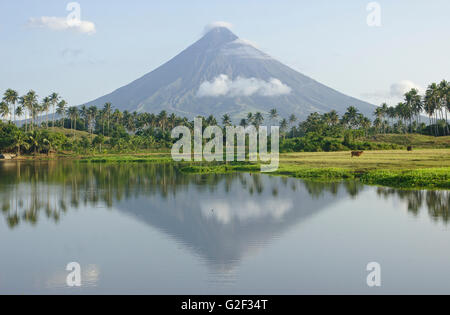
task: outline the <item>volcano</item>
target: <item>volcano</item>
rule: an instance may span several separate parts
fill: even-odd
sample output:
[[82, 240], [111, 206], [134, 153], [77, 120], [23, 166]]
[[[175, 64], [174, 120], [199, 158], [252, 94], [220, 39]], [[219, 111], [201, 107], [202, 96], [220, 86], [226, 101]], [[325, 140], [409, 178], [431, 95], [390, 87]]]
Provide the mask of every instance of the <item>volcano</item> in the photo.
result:
[[157, 113], [163, 110], [190, 118], [200, 115], [204, 116], [213, 115], [219, 118], [228, 113], [236, 121], [250, 112], [258, 112], [267, 113], [270, 109], [276, 108], [280, 116], [287, 117], [294, 113], [298, 118], [303, 119], [313, 112], [325, 113], [334, 110], [343, 115], [348, 106], [354, 106], [367, 116], [371, 116], [375, 106], [338, 92], [290, 68], [261, 51], [247, 41], [239, 38], [227, 27], [217, 27], [208, 31], [202, 38], [175, 57], [158, 68], [133, 82], [87, 104], [101, 107], [106, 102], [112, 103], [114, 107], [122, 110]]

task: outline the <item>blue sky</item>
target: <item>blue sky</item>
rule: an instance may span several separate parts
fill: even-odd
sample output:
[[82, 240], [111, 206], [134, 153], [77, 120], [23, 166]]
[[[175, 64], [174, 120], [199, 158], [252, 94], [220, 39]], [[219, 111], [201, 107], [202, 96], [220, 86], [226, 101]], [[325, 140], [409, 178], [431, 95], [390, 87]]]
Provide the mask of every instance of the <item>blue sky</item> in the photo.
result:
[[300, 0], [231, 0], [227, 1], [201, 0], [154, 1], [142, 0], [80, 0], [81, 20], [95, 24], [95, 34], [85, 33], [51, 27], [37, 28], [32, 18], [39, 20], [43, 17], [65, 18], [70, 12], [65, 7], [71, 1], [51, 0], [2, 0], [0, 4], [0, 32], [1, 50], [0, 92], [10, 87], [22, 93], [34, 88], [41, 96], [57, 91], [72, 105], [82, 104], [112, 91], [134, 80], [164, 63], [201, 37], [205, 25], [215, 21], [227, 21], [233, 25], [233, 30], [239, 37], [253, 41], [260, 49], [293, 68], [339, 91], [377, 104], [385, 100], [392, 103], [399, 101], [398, 94], [406, 86], [424, 87], [431, 82], [450, 78], [450, 0], [390, 0], [378, 1], [381, 8], [381, 27], [368, 27], [366, 20], [369, 13], [366, 8], [370, 1], [358, 0], [339, 1], [331, 0], [306, 1]]

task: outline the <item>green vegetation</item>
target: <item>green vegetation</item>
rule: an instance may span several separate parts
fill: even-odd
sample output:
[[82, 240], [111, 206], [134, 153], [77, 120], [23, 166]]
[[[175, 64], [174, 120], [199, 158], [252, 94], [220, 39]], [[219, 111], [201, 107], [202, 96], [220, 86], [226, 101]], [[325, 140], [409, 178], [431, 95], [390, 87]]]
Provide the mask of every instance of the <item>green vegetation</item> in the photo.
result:
[[[361, 172], [343, 168], [317, 168], [295, 167], [283, 167], [273, 173], [269, 173], [269, 175], [278, 175], [320, 181], [336, 181], [353, 179], [354, 180], [359, 180], [363, 183], [373, 185], [386, 186], [396, 188], [419, 189], [450, 189], [450, 167], [444, 168], [421, 169], [413, 170], [376, 170]], [[239, 172], [259, 172], [259, 165], [218, 165], [214, 166], [210, 165], [208, 166], [189, 166], [181, 169], [184, 173], [201, 174], [221, 174]]]
[[412, 170], [377, 170], [366, 173], [361, 176], [361, 180], [363, 183], [400, 188], [405, 188], [412, 189], [417, 188], [440, 189], [450, 189], [450, 167], [445, 168], [422, 169]]
[[[178, 171], [181, 165], [173, 164], [145, 163], [130, 164], [124, 163], [82, 163], [64, 160], [35, 161], [23, 161], [16, 163], [0, 163], [0, 216], [11, 229], [24, 225], [35, 226], [43, 222], [59, 224], [72, 210], [84, 208], [88, 205], [93, 208], [100, 207], [114, 208], [116, 203], [134, 199], [138, 196], [157, 196], [161, 198], [173, 197], [190, 186], [198, 190], [213, 189], [222, 183], [227, 188], [222, 191], [232, 199], [233, 187], [253, 195], [265, 192], [275, 194], [279, 191], [272, 186], [273, 181], [267, 182], [261, 174], [254, 172], [250, 177], [238, 171], [225, 176], [201, 174], [195, 175]], [[417, 216], [423, 209], [433, 219], [448, 223], [450, 219], [449, 213], [450, 199], [449, 191], [431, 190], [426, 191], [377, 187], [375, 192], [381, 197], [395, 196], [408, 204], [408, 211]], [[280, 189], [294, 193], [302, 190], [315, 198], [320, 198], [327, 194], [356, 197], [365, 191], [363, 183], [357, 180], [337, 182], [328, 180], [319, 181], [315, 180], [291, 181], [289, 186]], [[287, 182], [284, 178], [279, 182]]]
[[426, 135], [414, 134], [381, 134], [372, 136], [369, 141], [376, 143], [388, 143], [396, 145], [403, 147], [412, 146], [415, 148], [450, 148], [450, 136], [435, 137]]
[[[0, 117], [9, 122], [0, 124], [0, 152], [15, 152], [19, 155], [23, 154], [56, 153], [84, 155], [88, 154], [137, 153], [169, 150], [175, 140], [171, 138], [170, 131], [176, 126], [184, 125], [193, 130], [193, 121], [162, 111], [158, 114], [133, 112], [114, 110], [112, 103], [107, 103], [100, 109], [94, 106], [71, 107], [55, 92], [40, 101], [36, 92], [32, 90], [22, 96], [12, 89], [8, 89], [4, 94], [0, 107]], [[280, 118], [276, 109], [269, 110], [266, 117], [263, 113], [248, 113], [247, 117], [240, 121], [240, 125], [244, 127], [252, 125], [258, 128], [265, 122], [274, 125], [279, 125], [282, 136], [280, 147], [281, 152], [326, 152], [356, 150], [385, 150], [402, 149], [408, 146], [450, 148], [449, 138], [438, 140], [429, 139], [416, 141], [419, 135], [446, 136], [450, 134], [448, 123], [448, 113], [450, 109], [450, 84], [444, 80], [438, 84], [434, 83], [430, 85], [424, 97], [420, 97], [417, 90], [413, 89], [405, 94], [405, 101], [392, 108], [385, 104], [375, 109], [373, 122], [351, 105], [341, 118], [334, 110], [326, 114], [311, 113], [305, 121], [297, 122], [297, 117], [293, 114], [286, 118]], [[218, 125], [218, 120], [213, 116], [203, 118], [203, 128]], [[221, 120], [223, 127], [231, 126], [232, 122], [229, 115], [224, 115]], [[12, 122], [12, 118], [26, 118], [22, 127], [16, 127]], [[429, 126], [420, 121], [420, 115], [423, 111], [429, 115]]]
[[82, 157], [80, 162], [88, 163], [86, 162], [94, 163], [133, 163], [150, 162], [169, 163], [173, 161], [170, 155], [166, 153], [155, 153], [153, 154], [131, 155], [112, 155], [94, 156]]
[[[363, 183], [402, 187], [449, 188], [450, 148], [450, 134], [447, 115], [450, 110], [450, 84], [445, 80], [439, 84], [431, 83], [423, 98], [414, 89], [405, 94], [405, 101], [393, 107], [384, 104], [375, 110], [373, 122], [351, 105], [341, 118], [334, 110], [326, 114], [311, 113], [305, 121], [298, 122], [294, 114], [286, 118], [279, 117], [277, 110], [273, 109], [266, 113], [249, 113], [238, 125], [245, 127], [252, 125], [258, 128], [264, 124], [279, 125], [282, 138], [280, 145], [281, 156], [280, 167], [276, 174], [318, 180], [360, 179]], [[44, 153], [47, 159], [51, 156], [78, 158], [84, 163], [172, 162], [169, 151], [176, 139], [172, 139], [170, 132], [174, 127], [182, 125], [193, 129], [193, 121], [163, 111], [158, 114], [114, 110], [112, 104], [107, 103], [100, 109], [93, 106], [70, 107], [55, 92], [39, 101], [38, 95], [33, 90], [22, 96], [10, 88], [4, 94], [3, 100], [0, 104], [0, 115], [6, 122], [0, 122], [0, 152], [37, 157]], [[243, 171], [252, 172], [259, 171], [259, 165], [248, 163], [224, 163], [194, 164], [183, 163], [183, 171], [194, 173], [219, 173]], [[217, 125], [219, 121], [213, 116], [203, 118], [203, 128]], [[223, 128], [233, 124], [228, 114], [220, 118]], [[365, 151], [362, 157], [350, 158], [349, 150]], [[13, 116], [26, 119], [21, 127], [12, 122]], [[429, 116], [429, 124], [422, 123], [419, 116], [424, 112]], [[407, 152], [406, 147], [412, 147], [414, 152]]]
[[[367, 152], [359, 158], [351, 158], [349, 152], [293, 153], [280, 155], [280, 166], [277, 172], [269, 174], [278, 175], [323, 181], [332, 181], [350, 179], [357, 179], [368, 184], [402, 188], [441, 189], [450, 189], [450, 149], [435, 150], [431, 149], [425, 149], [412, 152], [402, 151], [375, 151]], [[217, 173], [230, 173], [242, 171], [249, 172], [260, 172], [260, 165], [251, 163], [207, 164], [192, 164], [182, 168], [183, 172], [200, 174]]]

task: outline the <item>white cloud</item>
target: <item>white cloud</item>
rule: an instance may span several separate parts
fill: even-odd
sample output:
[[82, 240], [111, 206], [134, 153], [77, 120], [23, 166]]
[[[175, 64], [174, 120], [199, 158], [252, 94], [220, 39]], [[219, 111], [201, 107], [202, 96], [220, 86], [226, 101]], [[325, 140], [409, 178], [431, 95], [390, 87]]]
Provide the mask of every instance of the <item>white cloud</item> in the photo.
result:
[[368, 93], [364, 93], [360, 96], [374, 103], [388, 102], [389, 103], [394, 104], [404, 99], [404, 94], [414, 88], [418, 90], [419, 94], [423, 95], [425, 91], [422, 87], [415, 83], [409, 80], [404, 80], [397, 82], [390, 85], [389, 90], [381, 90], [373, 92]]
[[238, 77], [234, 80], [230, 79], [227, 75], [221, 74], [215, 78], [212, 82], [206, 81], [201, 84], [197, 94], [198, 97], [216, 97], [223, 96], [227, 97], [250, 96], [256, 95], [261, 96], [276, 96], [290, 94], [291, 92], [291, 88], [283, 83], [278, 79], [272, 78], [268, 81], [255, 78], [248, 78]]
[[34, 18], [30, 18], [28, 22], [28, 26], [32, 28], [46, 28], [55, 31], [61, 31], [72, 30], [81, 33], [90, 35], [96, 33], [96, 28], [94, 23], [89, 21], [82, 21], [84, 20], [76, 21], [70, 20], [64, 17], [48, 17], [44, 16], [42, 17]]
[[225, 225], [234, 221], [245, 222], [268, 218], [278, 221], [282, 221], [287, 214], [292, 210], [294, 205], [292, 200], [284, 200], [284, 201], [269, 199], [262, 199], [264, 200], [256, 201], [249, 200], [242, 203], [241, 201], [207, 200], [202, 202], [201, 209], [202, 215], [208, 218], [213, 218], [218, 222]]
[[399, 82], [392, 84], [390, 88], [390, 96], [393, 97], [403, 97], [405, 93], [406, 93], [413, 89], [417, 89], [421, 94], [424, 90], [418, 85], [411, 81], [407, 80], [403, 80]]
[[205, 34], [212, 30], [212, 29], [222, 27], [227, 28], [231, 30], [233, 26], [232, 25], [231, 23], [223, 21], [218, 21], [211, 23], [205, 26], [204, 31]]

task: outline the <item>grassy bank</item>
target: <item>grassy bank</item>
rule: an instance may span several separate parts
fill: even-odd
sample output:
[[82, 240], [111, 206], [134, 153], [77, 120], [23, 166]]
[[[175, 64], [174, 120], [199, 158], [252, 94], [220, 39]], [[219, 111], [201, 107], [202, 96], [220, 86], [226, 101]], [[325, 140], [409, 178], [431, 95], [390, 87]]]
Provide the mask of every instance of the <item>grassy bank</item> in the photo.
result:
[[450, 167], [450, 149], [421, 149], [410, 152], [403, 150], [375, 151], [367, 151], [360, 157], [352, 159], [349, 152], [329, 152], [307, 153], [293, 153], [280, 155], [280, 166], [293, 166], [298, 167], [303, 166], [313, 168], [340, 168], [363, 172], [376, 169], [383, 170], [395, 170], [410, 169]]
[[[333, 181], [349, 179], [357, 179], [367, 184], [378, 185], [400, 188], [423, 189], [450, 189], [450, 149], [420, 149], [409, 152], [403, 150], [381, 151], [368, 151], [358, 158], [351, 158], [350, 152], [289, 153], [280, 155], [280, 165], [278, 171], [270, 174], [322, 181]], [[72, 157], [83, 163], [174, 163], [169, 152], [155, 152], [153, 153], [127, 154], [116, 154]], [[184, 162], [179, 165], [182, 170], [187, 173], [204, 174], [220, 174], [236, 172], [260, 172], [260, 165], [249, 163], [196, 163]]]
[[[352, 159], [348, 152], [324, 153], [302, 153], [284, 154], [280, 156], [280, 166], [278, 171], [270, 174], [307, 179], [326, 181], [353, 179], [357, 179], [367, 184], [410, 189], [450, 189], [450, 149], [440, 150], [418, 150], [413, 152], [397, 151], [374, 151], [365, 153], [362, 157]], [[214, 164], [190, 165], [183, 168], [184, 172], [201, 174], [212, 173], [226, 173], [242, 171], [247, 172], [260, 172], [260, 166], [256, 164], [245, 163], [239, 164]]]
[[166, 153], [146, 153], [144, 154], [118, 154], [104, 155], [88, 156], [84, 156], [80, 157], [80, 162], [89, 163], [130, 163], [151, 162], [155, 162], [168, 163], [173, 162], [170, 154]]
[[[419, 169], [415, 170], [375, 170], [363, 172], [340, 168], [307, 168], [301, 167], [297, 168], [293, 167], [287, 168], [282, 166], [278, 171], [268, 174], [273, 175], [279, 175], [298, 178], [322, 181], [335, 181], [352, 179], [359, 180], [365, 184], [385, 186], [396, 188], [413, 189], [450, 189], [450, 167], [444, 168]], [[215, 166], [190, 166], [182, 168], [183, 172], [199, 174], [208, 174], [206, 173], [222, 174], [236, 172], [259, 172], [259, 165], [217, 165]]]

